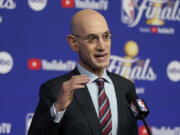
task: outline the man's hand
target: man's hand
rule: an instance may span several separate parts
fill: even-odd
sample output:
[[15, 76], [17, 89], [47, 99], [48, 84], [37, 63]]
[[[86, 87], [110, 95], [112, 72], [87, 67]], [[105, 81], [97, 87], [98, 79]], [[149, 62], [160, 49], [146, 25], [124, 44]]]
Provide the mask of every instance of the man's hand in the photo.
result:
[[63, 83], [60, 91], [59, 92], [57, 99], [54, 105], [55, 105], [56, 111], [62, 111], [66, 109], [72, 101], [73, 97], [73, 95], [74, 91], [80, 88], [84, 88], [86, 83], [89, 82], [89, 78], [85, 75], [77, 75], [75, 76], [71, 76], [73, 77], [69, 80]]

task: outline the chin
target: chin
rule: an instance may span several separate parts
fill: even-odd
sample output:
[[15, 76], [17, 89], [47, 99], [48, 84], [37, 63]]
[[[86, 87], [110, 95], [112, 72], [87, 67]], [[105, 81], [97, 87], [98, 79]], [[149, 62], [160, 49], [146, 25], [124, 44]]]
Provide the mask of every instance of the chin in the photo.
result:
[[98, 63], [95, 67], [98, 69], [103, 69], [108, 67], [109, 66], [109, 62], [105, 63], [99, 63], [101, 64]]

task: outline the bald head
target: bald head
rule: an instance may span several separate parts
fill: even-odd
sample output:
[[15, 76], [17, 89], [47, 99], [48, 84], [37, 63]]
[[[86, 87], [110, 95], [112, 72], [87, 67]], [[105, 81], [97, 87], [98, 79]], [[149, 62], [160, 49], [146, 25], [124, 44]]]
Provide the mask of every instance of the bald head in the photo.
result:
[[104, 17], [105, 16], [103, 16], [98, 12], [94, 10], [90, 9], [85, 9], [83, 10], [82, 10], [78, 12], [73, 16], [71, 24], [71, 30], [73, 34], [77, 34], [82, 36], [83, 35], [90, 33], [88, 32], [93, 32], [93, 28], [95, 29], [99, 28], [97, 29], [101, 30], [101, 27], [98, 26], [103, 26], [103, 28], [106, 27], [108, 31], [108, 29], [109, 29], [106, 21]]

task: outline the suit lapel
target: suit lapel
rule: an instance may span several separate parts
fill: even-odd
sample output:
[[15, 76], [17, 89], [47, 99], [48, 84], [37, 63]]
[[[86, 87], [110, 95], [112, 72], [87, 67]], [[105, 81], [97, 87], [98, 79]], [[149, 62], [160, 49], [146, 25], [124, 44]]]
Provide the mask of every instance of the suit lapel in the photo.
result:
[[87, 88], [83, 88], [85, 89], [80, 89], [75, 92], [75, 97], [79, 104], [81, 108], [81, 109], [85, 116], [88, 122], [88, 123], [94, 134], [95, 135], [100, 135], [101, 133], [99, 121], [94, 107], [93, 103]]
[[[94, 106], [88, 90], [86, 86], [85, 88], [80, 89], [75, 91], [74, 96], [75, 99], [78, 103], [88, 123], [94, 134], [95, 135], [101, 135], [101, 130], [98, 117], [96, 113], [95, 108]], [[78, 75], [79, 73], [79, 72], [76, 67], [76, 69], [73, 72], [74, 75]]]

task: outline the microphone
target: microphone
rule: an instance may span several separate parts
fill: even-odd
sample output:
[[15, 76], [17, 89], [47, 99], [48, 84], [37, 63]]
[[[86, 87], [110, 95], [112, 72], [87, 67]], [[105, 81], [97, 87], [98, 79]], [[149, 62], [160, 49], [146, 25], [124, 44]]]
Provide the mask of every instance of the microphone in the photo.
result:
[[149, 110], [143, 99], [140, 99], [140, 98], [136, 96], [136, 94], [130, 91], [128, 91], [125, 96], [126, 96], [126, 98], [130, 106], [131, 111], [136, 119], [141, 120], [142, 120], [144, 124], [149, 135], [153, 135], [152, 134], [149, 128], [148, 129], [148, 125], [146, 121], [145, 120], [145, 116], [146, 118], [149, 113]]
[[130, 104], [130, 108], [133, 114], [136, 119], [141, 120], [142, 118], [143, 116], [143, 118], [147, 117], [148, 113], [149, 115], [149, 110], [143, 99], [138, 98], [136, 95], [129, 91], [129, 92], [126, 93], [126, 98], [129, 104]]

